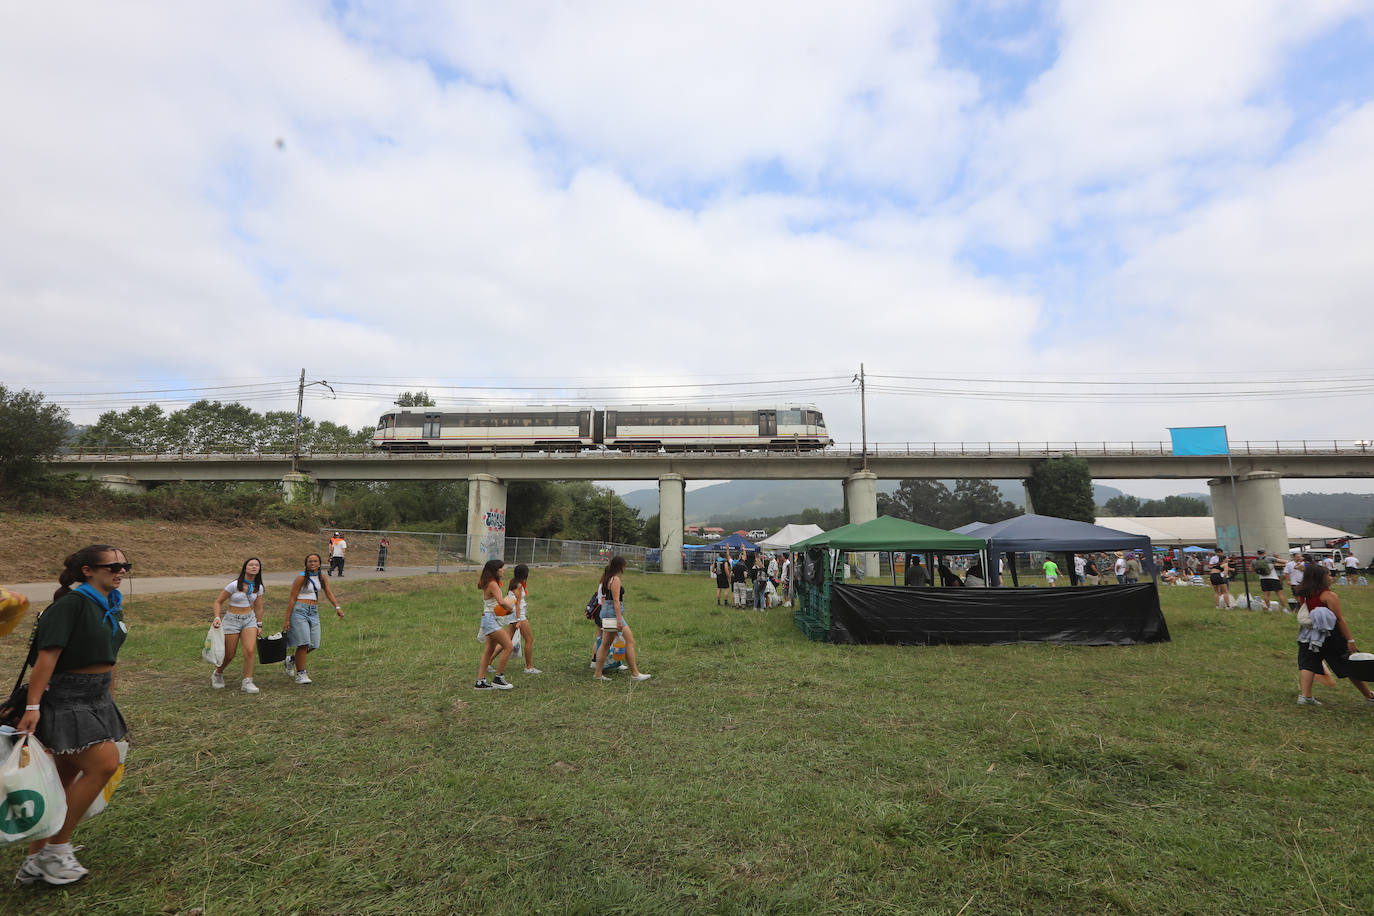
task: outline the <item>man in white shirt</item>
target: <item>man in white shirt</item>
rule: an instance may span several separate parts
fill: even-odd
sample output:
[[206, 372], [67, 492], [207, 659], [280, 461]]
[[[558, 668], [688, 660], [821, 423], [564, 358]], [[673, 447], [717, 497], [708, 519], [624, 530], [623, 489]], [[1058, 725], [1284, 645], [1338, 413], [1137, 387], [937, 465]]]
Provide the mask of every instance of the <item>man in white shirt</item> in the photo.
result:
[[792, 562], [790, 554], [785, 554], [781, 567], [780, 574], [782, 586], [782, 592], [784, 599], [784, 606], [791, 607], [791, 582]]
[[330, 541], [330, 560], [327, 575], [332, 576], [336, 569], [341, 578], [344, 574], [345, 553], [347, 548], [346, 540], [336, 531]]
[[1351, 554], [1347, 554], [1344, 559], [1344, 564], [1347, 575], [1352, 579], [1357, 575], [1360, 568], [1358, 558]]
[[1297, 587], [1301, 584], [1303, 577], [1303, 565], [1304, 559], [1301, 554], [1294, 554], [1284, 568], [1284, 575], [1290, 586], [1290, 589], [1295, 595]]
[[1329, 555], [1322, 559], [1322, 565], [1330, 572], [1334, 573], [1336, 569], [1336, 562], [1333, 556]]
[[1071, 584], [1076, 586], [1083, 582], [1085, 578], [1085, 573], [1086, 561], [1081, 553], [1075, 553], [1073, 557], [1073, 567], [1074, 575]]

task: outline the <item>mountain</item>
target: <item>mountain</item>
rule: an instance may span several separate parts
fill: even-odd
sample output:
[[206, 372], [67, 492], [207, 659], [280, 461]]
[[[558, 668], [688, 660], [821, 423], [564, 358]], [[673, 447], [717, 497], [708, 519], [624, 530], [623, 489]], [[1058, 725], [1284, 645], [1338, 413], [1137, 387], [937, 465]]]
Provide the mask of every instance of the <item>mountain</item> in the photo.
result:
[[[688, 523], [704, 523], [719, 519], [760, 518], [800, 514], [805, 508], [816, 508], [825, 511], [843, 507], [843, 491], [841, 482], [808, 480], [740, 480], [725, 482], [690, 491], [686, 494], [684, 514]], [[658, 512], [658, 492], [655, 487], [623, 493], [622, 499], [645, 519]], [[998, 481], [997, 485], [1004, 499], [1024, 508], [1024, 490], [1019, 481]], [[1122, 492], [1118, 489], [1094, 484], [1094, 495], [1099, 505]], [[897, 489], [899, 482], [894, 480], [878, 481], [878, 492], [890, 494]], [[954, 480], [943, 481], [952, 489]]]

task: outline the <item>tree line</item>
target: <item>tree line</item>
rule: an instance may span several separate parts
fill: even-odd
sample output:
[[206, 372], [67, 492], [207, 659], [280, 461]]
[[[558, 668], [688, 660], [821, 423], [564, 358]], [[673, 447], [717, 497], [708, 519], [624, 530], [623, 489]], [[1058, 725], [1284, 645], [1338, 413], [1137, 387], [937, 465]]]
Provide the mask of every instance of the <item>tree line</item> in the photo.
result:
[[[81, 447], [163, 451], [255, 450], [286, 453], [294, 449], [296, 414], [283, 411], [260, 412], [241, 404], [203, 400], [169, 413], [156, 403], [101, 414], [95, 423], [81, 430], [71, 425], [66, 409], [46, 402], [41, 393], [0, 387], [0, 508], [89, 517], [156, 518], [174, 521], [264, 522], [305, 529], [323, 527], [461, 532], [467, 528], [468, 488], [467, 481], [340, 481], [335, 504], [286, 503], [276, 482], [180, 482], [152, 485], [146, 494], [112, 494], [90, 480], [51, 471], [46, 463], [64, 450]], [[508, 484], [507, 536], [617, 542], [659, 547], [657, 515], [645, 520], [610, 489], [582, 481], [518, 481]], [[373, 431], [302, 417], [300, 427], [301, 451], [355, 449], [366, 445]], [[402, 393], [396, 400], [406, 406], [432, 406], [433, 400], [423, 391]]]

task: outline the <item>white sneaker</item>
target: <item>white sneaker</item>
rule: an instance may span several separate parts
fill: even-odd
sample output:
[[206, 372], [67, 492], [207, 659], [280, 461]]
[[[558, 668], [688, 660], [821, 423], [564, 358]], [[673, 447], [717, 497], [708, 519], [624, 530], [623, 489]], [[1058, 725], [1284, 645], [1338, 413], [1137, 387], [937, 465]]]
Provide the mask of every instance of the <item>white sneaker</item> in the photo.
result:
[[54, 852], [51, 845], [43, 848], [34, 858], [33, 866], [41, 873], [42, 880], [51, 885], [63, 885], [73, 883], [88, 875], [88, 870], [78, 862], [73, 852]]
[[225, 687], [225, 681], [223, 673], [217, 670], [213, 670], [211, 677], [211, 686], [216, 689], [221, 689]]
[[1297, 705], [1316, 705], [1318, 706], [1323, 705], [1320, 701], [1314, 698], [1301, 695], [1299, 695], [1297, 699]]
[[306, 671], [302, 670], [297, 672], [294, 679], [296, 684], [301, 685], [308, 685], [313, 683]]
[[490, 682], [491, 686], [497, 689], [505, 690], [514, 689], [514, 685], [506, 681], [502, 675], [495, 675]]
[[523, 673], [530, 675], [539, 675], [543, 673], [541, 669], [533, 668], [525, 668]]
[[244, 678], [241, 684], [241, 690], [246, 693], [251, 694], [256, 694], [260, 692], [259, 688], [256, 686], [251, 678]]
[[30, 886], [43, 880], [44, 876], [37, 864], [38, 854], [30, 854], [23, 860], [14, 880], [23, 885]]
[[296, 673], [294, 658], [292, 655], [288, 655], [283, 664], [284, 669], [287, 676], [293, 678], [295, 677]]
[[640, 673], [631, 677], [632, 682], [639, 682], [646, 681], [652, 677], [652, 675], [645, 673]]

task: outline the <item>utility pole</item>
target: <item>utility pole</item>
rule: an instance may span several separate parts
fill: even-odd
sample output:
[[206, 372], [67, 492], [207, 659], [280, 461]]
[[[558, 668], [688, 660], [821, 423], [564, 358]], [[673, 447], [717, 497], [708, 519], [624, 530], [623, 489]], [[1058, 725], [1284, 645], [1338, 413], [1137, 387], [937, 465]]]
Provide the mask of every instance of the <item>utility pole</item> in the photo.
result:
[[608, 545], [613, 543], [613, 519], [614, 497], [614, 490], [608, 487]]
[[336, 393], [326, 380], [313, 381], [307, 384], [305, 380], [305, 369], [302, 367], [298, 387], [298, 398], [295, 422], [295, 431], [292, 461], [292, 470], [297, 472], [300, 455], [300, 439], [303, 420], [303, 396], [305, 387], [318, 385], [329, 389], [332, 395]]
[[867, 470], [867, 448], [866, 425], [866, 383], [864, 365], [861, 362], [860, 371], [852, 381], [857, 381], [859, 385], [861, 398], [861, 427], [863, 468]]

